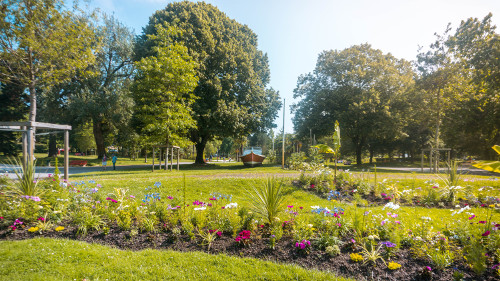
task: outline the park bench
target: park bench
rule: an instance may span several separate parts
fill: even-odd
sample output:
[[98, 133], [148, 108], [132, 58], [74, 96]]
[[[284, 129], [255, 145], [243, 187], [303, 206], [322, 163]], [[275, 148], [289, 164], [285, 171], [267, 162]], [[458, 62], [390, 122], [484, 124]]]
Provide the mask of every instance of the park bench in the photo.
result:
[[69, 163], [70, 166], [80, 166], [84, 167], [86, 166], [88, 162], [85, 160], [71, 160]]

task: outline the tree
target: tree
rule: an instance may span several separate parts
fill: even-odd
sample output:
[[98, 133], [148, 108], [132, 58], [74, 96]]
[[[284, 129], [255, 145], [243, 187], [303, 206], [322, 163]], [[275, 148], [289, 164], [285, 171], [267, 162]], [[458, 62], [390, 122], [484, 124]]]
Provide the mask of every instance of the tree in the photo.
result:
[[188, 48], [188, 52], [198, 64], [197, 71], [198, 83], [193, 93], [197, 98], [192, 106], [193, 118], [196, 122], [196, 127], [190, 131], [190, 138], [196, 145], [197, 153], [196, 164], [204, 163], [203, 154], [207, 142], [215, 137], [221, 138], [228, 137], [238, 137], [271, 127], [280, 106], [279, 97], [275, 91], [264, 89], [269, 81], [269, 70], [267, 56], [257, 49], [257, 37], [248, 26], [239, 23], [229, 18], [215, 7], [209, 4], [184, 1], [170, 4], [163, 10], [157, 11], [151, 18], [138, 42], [137, 53], [139, 58], [151, 55], [155, 43], [148, 40], [148, 35], [157, 35], [159, 26], [176, 27], [181, 33], [169, 36], [173, 43], [181, 43]]
[[37, 89], [49, 88], [70, 79], [79, 70], [84, 69], [95, 59], [91, 48], [95, 43], [93, 31], [86, 17], [63, 9], [63, 3], [59, 0], [3, 0], [0, 9], [0, 82], [13, 81], [24, 87], [29, 89], [30, 101], [29, 121], [36, 121], [37, 97]]
[[120, 129], [125, 129], [132, 115], [133, 101], [129, 94], [129, 90], [133, 68], [133, 33], [113, 17], [104, 15], [103, 24], [96, 29], [96, 33], [100, 41], [100, 47], [96, 53], [96, 61], [86, 69], [94, 75], [83, 75], [65, 87], [68, 92], [70, 111], [74, 119], [81, 123], [91, 122], [96, 145], [98, 158], [102, 158], [105, 153], [106, 145], [106, 136], [112, 133], [116, 135]]
[[185, 139], [189, 129], [195, 128], [196, 124], [192, 117], [191, 107], [196, 98], [193, 93], [198, 81], [196, 75], [195, 69], [197, 65], [188, 54], [187, 48], [180, 43], [174, 43], [168, 40], [167, 33], [177, 32], [173, 28], [169, 30], [159, 27], [158, 36], [150, 34], [149, 39], [156, 42], [153, 55], [143, 58], [136, 64], [137, 72], [132, 90], [135, 102], [133, 122], [139, 134], [148, 139], [147, 143], [158, 144], [169, 144], [182, 145], [186, 144]]
[[450, 123], [449, 129], [455, 131], [455, 134], [449, 133], [447, 139], [460, 149], [469, 153], [481, 155], [486, 159], [491, 159], [495, 156], [493, 150], [489, 149], [493, 145], [500, 143], [500, 59], [500, 36], [496, 31], [496, 27], [491, 23], [492, 14], [490, 13], [481, 20], [473, 17], [461, 22], [454, 35], [448, 37], [445, 42], [450, 54], [463, 68], [462, 73], [467, 76], [467, 91], [460, 91], [462, 98], [457, 100], [457, 105], [451, 114], [453, 118]]
[[[0, 121], [17, 121], [22, 119], [28, 111], [28, 107], [26, 101], [27, 97], [24, 92], [24, 87], [20, 86], [16, 83], [0, 83]], [[13, 132], [0, 131], [0, 152], [2, 152], [6, 155], [17, 156], [16, 138], [20, 136]]]
[[357, 164], [360, 165], [362, 153], [368, 142], [379, 139], [396, 139], [401, 137], [406, 109], [405, 95], [413, 83], [413, 72], [408, 61], [396, 59], [391, 54], [384, 54], [379, 50], [372, 49], [369, 44], [362, 44], [340, 51], [324, 51], [320, 55], [314, 72], [299, 77], [297, 87], [294, 91], [294, 98], [304, 98], [292, 106], [295, 115], [293, 119], [295, 129], [300, 136], [309, 136], [311, 128], [318, 138], [332, 133], [337, 119], [342, 126], [344, 134], [354, 145], [356, 154]]

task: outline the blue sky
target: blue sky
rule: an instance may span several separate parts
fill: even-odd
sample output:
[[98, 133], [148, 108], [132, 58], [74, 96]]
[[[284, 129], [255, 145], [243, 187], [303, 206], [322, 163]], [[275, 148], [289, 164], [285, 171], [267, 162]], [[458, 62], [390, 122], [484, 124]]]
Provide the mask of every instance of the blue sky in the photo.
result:
[[[494, 24], [500, 26], [500, 0], [335, 0], [245, 0], [208, 0], [231, 18], [249, 26], [258, 36], [260, 49], [268, 54], [271, 73], [270, 86], [279, 91], [282, 98], [286, 98], [285, 132], [293, 132], [289, 104], [294, 103], [293, 92], [299, 75], [313, 71], [319, 53], [325, 50], [340, 50], [362, 43], [370, 43], [373, 47], [407, 60], [415, 60], [419, 46], [427, 47], [434, 40], [434, 33], [442, 34], [449, 22], [455, 28], [464, 20], [470, 17], [482, 18], [492, 11]], [[174, 1], [160, 0], [92, 0], [91, 6], [100, 8], [104, 12], [115, 15], [121, 22], [135, 30], [139, 35], [153, 13]], [[282, 110], [277, 121], [279, 131], [282, 127]]]

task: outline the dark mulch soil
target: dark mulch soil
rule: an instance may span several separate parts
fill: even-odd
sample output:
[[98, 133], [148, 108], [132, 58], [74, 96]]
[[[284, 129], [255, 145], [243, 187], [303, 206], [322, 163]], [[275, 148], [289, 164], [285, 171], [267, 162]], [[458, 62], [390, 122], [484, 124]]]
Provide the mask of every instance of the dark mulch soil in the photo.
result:
[[[225, 234], [214, 242], [209, 253], [214, 254], [223, 254], [241, 257], [250, 257], [282, 263], [295, 264], [308, 269], [315, 269], [332, 272], [338, 276], [354, 278], [360, 280], [453, 280], [453, 272], [458, 270], [464, 274], [464, 280], [500, 280], [491, 268], [482, 276], [477, 276], [462, 262], [457, 262], [451, 267], [443, 271], [434, 270], [429, 273], [424, 267], [430, 265], [428, 261], [413, 258], [408, 249], [401, 249], [392, 260], [402, 265], [401, 269], [394, 271], [389, 270], [379, 259], [377, 266], [352, 262], [349, 255], [353, 251], [344, 247], [340, 256], [330, 257], [322, 251], [313, 250], [309, 255], [298, 252], [294, 245], [294, 241], [290, 238], [284, 238], [278, 242], [274, 250], [270, 249], [268, 237], [250, 244], [248, 247], [243, 247], [236, 243], [233, 237]], [[67, 227], [64, 231], [44, 233], [43, 237], [73, 239], [115, 247], [121, 249], [135, 250], [152, 249], [163, 250], [167, 249], [184, 252], [195, 251], [207, 252], [206, 247], [200, 245], [199, 237], [191, 241], [187, 235], [174, 236], [170, 233], [161, 232], [157, 233], [139, 233], [131, 238], [130, 231], [123, 231], [116, 227], [110, 229], [109, 234], [105, 235], [102, 231], [90, 233], [84, 237], [77, 235], [75, 227]], [[39, 234], [30, 233], [25, 228], [14, 232], [6, 230], [0, 231], [0, 240], [22, 240], [42, 236]]]

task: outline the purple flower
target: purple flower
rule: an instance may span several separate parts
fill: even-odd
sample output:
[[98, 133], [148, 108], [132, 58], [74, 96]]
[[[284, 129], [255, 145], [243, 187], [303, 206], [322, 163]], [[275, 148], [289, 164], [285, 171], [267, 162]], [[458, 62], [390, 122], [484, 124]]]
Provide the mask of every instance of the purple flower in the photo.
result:
[[168, 199], [172, 200], [174, 198], [171, 196], [167, 196], [167, 200]]
[[488, 230], [481, 235], [485, 237], [488, 236], [490, 233], [490, 231]]
[[386, 242], [382, 242], [380, 243], [388, 248], [392, 248], [396, 246], [397, 245], [389, 241], [384, 241]]

